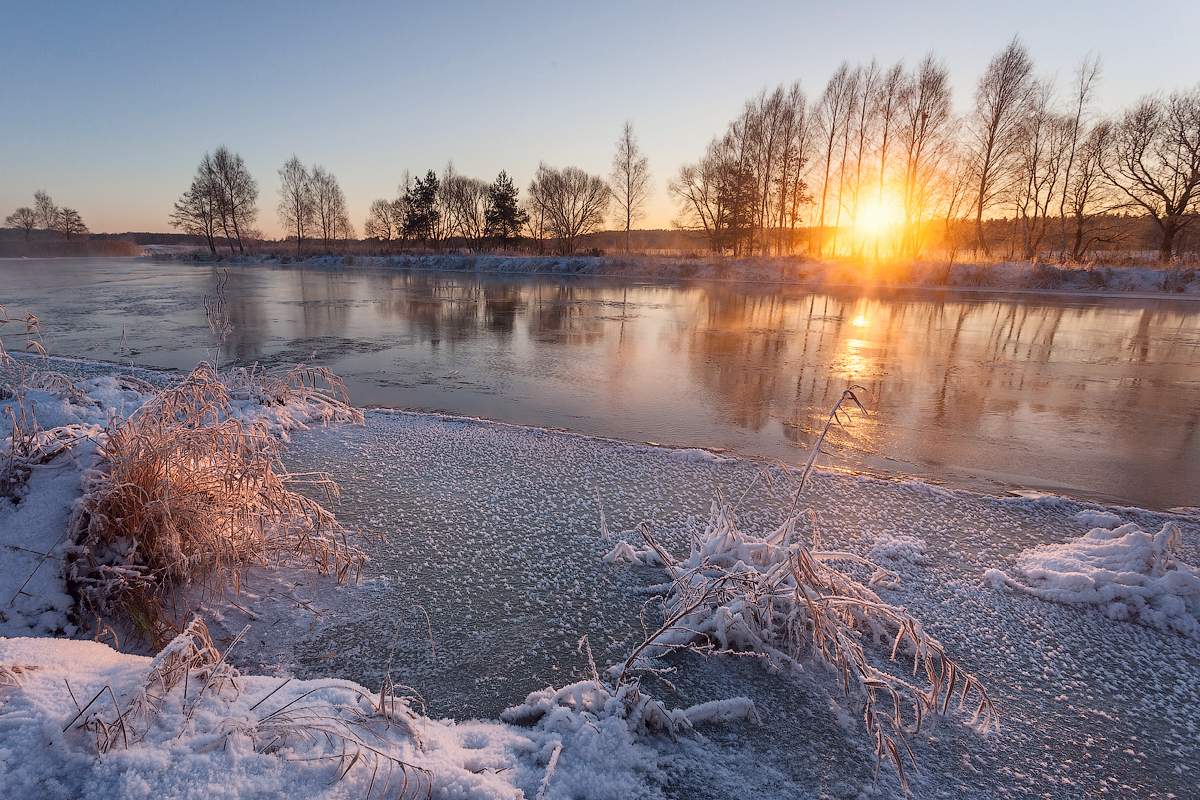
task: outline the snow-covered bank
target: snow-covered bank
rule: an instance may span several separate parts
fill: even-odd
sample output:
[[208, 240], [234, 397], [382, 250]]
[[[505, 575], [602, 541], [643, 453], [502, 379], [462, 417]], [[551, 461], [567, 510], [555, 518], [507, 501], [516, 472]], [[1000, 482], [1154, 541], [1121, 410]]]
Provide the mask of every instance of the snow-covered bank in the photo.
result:
[[[622, 798], [636, 795], [656, 768], [655, 750], [639, 742], [623, 720], [612, 714], [559, 713], [530, 727], [479, 721], [436, 721], [423, 716], [419, 698], [400, 689], [380, 695], [348, 681], [329, 679], [302, 681], [241, 675], [213, 659], [196, 658], [194, 642], [183, 634], [155, 659], [121, 654], [98, 642], [40, 638], [0, 639], [0, 782], [8, 798], [319, 798], [480, 798], [510, 800], [526, 797]], [[183, 678], [188, 657], [192, 663], [190, 694]]]
[[152, 257], [212, 264], [288, 266], [321, 269], [343, 269], [352, 268], [466, 272], [484, 274], [588, 276], [641, 281], [713, 280], [781, 283], [816, 286], [867, 286], [1002, 291], [1062, 292], [1104, 295], [1109, 293], [1181, 296], [1200, 296], [1200, 270], [1184, 267], [1112, 266], [1064, 267], [1026, 262], [1005, 262], [989, 264], [926, 262], [876, 266], [778, 257], [739, 258], [635, 256], [549, 256], [481, 254], [403, 254], [387, 256], [337, 255], [309, 256], [237, 256], [212, 261], [194, 254], [156, 254]]
[[[600, 669], [625, 657], [659, 620], [644, 604], [663, 567], [606, 565], [613, 536], [639, 546], [638, 523], [647, 522], [670, 553], [688, 553], [716, 491], [737, 502], [740, 525], [762, 537], [771, 534], [790, 498], [774, 494], [754, 463], [539, 429], [426, 414], [369, 412], [365, 425], [293, 432], [288, 466], [333, 472], [346, 490], [335, 510], [347, 526], [381, 532], [362, 584], [339, 587], [322, 576], [272, 571], [251, 574], [239, 593], [211, 599], [204, 610], [222, 652], [249, 625], [228, 658], [243, 670], [239, 691], [197, 693], [203, 680], [166, 692], [133, 738], [96, 757], [96, 734], [123, 735], [111, 723], [145, 684], [152, 662], [89, 643], [23, 639], [0, 642], [0, 659], [20, 686], [0, 689], [0, 761], [16, 796], [213, 796], [378, 797], [382, 781], [366, 754], [337, 782], [346, 764], [317, 726], [314, 742], [299, 724], [273, 754], [269, 716], [288, 703], [341, 729], [347, 721], [387, 753], [428, 772], [434, 797], [569, 797], [895, 797], [898, 785], [886, 768], [875, 781], [873, 753], [862, 737], [861, 710], [817, 663], [796, 674], [775, 674], [757, 657], [685, 655], [652, 691], [695, 721], [740, 710], [743, 718], [678, 739], [636, 733], [624, 708], [591, 687], [585, 633]], [[880, 599], [922, 620], [926, 631], [985, 683], [1002, 719], [1000, 732], [983, 736], [961, 725], [935, 723], [910, 738], [919, 767], [910, 776], [915, 797], [1187, 796], [1197, 781], [1200, 644], [1189, 638], [983, 584], [986, 569], [1012, 570], [1021, 553], [1039, 545], [1077, 539], [1082, 522], [1113, 515], [1151, 532], [1170, 522], [1180, 529], [1179, 559], [1197, 564], [1200, 518], [1127, 509], [1107, 509], [1059, 498], [1007, 499], [862, 476], [820, 473], [807, 491], [825, 547], [884, 560], [901, 580], [876, 590]], [[389, 674], [401, 696], [421, 694], [430, 707], [388, 727], [372, 710]], [[440, 716], [496, 718], [525, 698], [508, 722], [434, 722]], [[97, 694], [94, 724], [81, 730], [72, 718]], [[760, 723], [747, 722], [748, 704], [708, 704], [737, 696], [751, 700]]]

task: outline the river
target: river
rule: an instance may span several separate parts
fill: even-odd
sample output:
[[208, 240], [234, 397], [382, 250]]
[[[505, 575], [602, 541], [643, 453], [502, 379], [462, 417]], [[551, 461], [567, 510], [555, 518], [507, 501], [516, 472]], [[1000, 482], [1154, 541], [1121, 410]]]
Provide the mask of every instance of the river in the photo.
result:
[[[791, 286], [714, 283], [625, 284], [599, 279], [249, 266], [231, 268], [224, 291], [233, 331], [218, 356], [225, 363], [277, 365], [304, 360], [326, 365], [345, 377], [358, 404], [447, 412], [638, 441], [727, 449], [758, 457], [798, 463], [842, 390], [853, 384], [870, 414], [853, 414], [832, 436], [823, 464], [907, 475], [991, 491], [1036, 490], [1159, 508], [1200, 505], [1200, 302], [1168, 299], [897, 290], [812, 290]], [[14, 316], [30, 311], [40, 317], [50, 353], [181, 369], [218, 354], [203, 311], [203, 297], [214, 292], [218, 269], [183, 262], [100, 258], [0, 260], [0, 299]]]

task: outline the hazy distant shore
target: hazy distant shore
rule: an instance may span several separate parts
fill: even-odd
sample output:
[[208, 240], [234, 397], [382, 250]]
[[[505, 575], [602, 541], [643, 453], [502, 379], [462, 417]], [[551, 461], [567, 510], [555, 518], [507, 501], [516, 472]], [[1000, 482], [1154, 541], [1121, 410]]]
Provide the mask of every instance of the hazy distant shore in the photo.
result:
[[878, 265], [812, 261], [790, 257], [759, 257], [740, 259], [698, 257], [626, 256], [557, 256], [482, 254], [400, 254], [383, 256], [337, 255], [288, 256], [284, 255], [254, 255], [212, 258], [199, 253], [154, 252], [147, 257], [224, 266], [286, 266], [325, 269], [379, 269], [490, 274], [576, 276], [648, 281], [710, 280], [821, 286], [875, 286], [883, 288], [938, 288], [942, 289], [1081, 293], [1098, 295], [1137, 294], [1200, 298], [1200, 270], [1189, 267], [1112, 266], [1066, 267], [1026, 262], [1006, 262], [983, 264], [934, 261]]

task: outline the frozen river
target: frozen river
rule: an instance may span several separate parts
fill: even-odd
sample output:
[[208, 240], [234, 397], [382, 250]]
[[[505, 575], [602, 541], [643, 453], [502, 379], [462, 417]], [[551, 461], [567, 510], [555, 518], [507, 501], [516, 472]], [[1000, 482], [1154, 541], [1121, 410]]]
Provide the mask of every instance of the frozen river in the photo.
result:
[[[1200, 303], [1193, 301], [944, 292], [814, 292], [795, 287], [722, 284], [621, 285], [596, 279], [479, 276], [464, 274], [239, 267], [230, 271], [227, 292], [234, 331], [221, 360], [270, 364], [314, 359], [346, 377], [358, 404], [442, 411], [633, 440], [722, 448], [795, 463], [802, 459], [816, 427], [846, 384], [860, 384], [873, 414], [835, 437], [840, 464], [989, 489], [1033, 489], [1160, 508], [1197, 504], [1200, 476]], [[201, 301], [213, 288], [216, 272], [208, 266], [126, 259], [59, 259], [0, 261], [0, 300], [14, 311], [32, 310], [42, 318], [51, 353], [185, 369], [213, 352]]]

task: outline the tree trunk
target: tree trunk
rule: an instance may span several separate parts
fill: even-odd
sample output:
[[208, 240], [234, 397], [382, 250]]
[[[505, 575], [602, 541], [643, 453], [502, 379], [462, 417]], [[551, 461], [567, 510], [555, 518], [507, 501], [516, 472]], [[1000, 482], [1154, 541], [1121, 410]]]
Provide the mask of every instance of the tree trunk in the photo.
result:
[[231, 194], [231, 218], [233, 223], [235, 235], [237, 240], [238, 251], [243, 254], [244, 251], [240, 229], [237, 218], [237, 214], [236, 207], [233, 202]]
[[981, 181], [976, 208], [975, 228], [976, 230], [976, 253], [982, 252], [985, 256], [989, 255], [988, 248], [984, 237], [982, 221], [982, 206], [984, 199], [985, 190]]
[[1161, 239], [1159, 251], [1160, 260], [1165, 264], [1169, 263], [1173, 257], [1175, 239], [1178, 232], [1178, 225], [1175, 219], [1171, 217], [1167, 217], [1159, 222], [1161, 233]]

